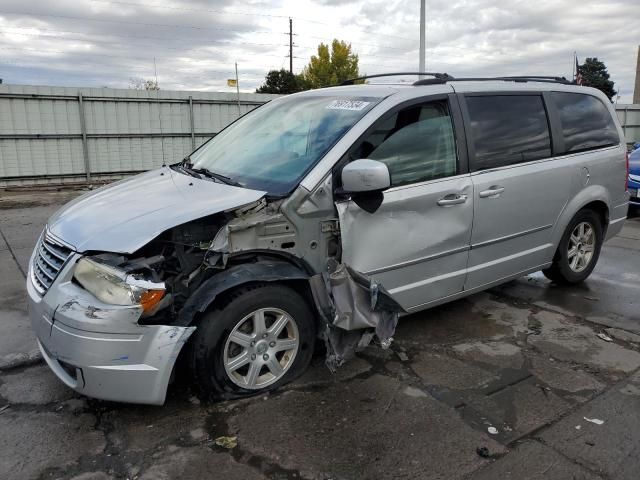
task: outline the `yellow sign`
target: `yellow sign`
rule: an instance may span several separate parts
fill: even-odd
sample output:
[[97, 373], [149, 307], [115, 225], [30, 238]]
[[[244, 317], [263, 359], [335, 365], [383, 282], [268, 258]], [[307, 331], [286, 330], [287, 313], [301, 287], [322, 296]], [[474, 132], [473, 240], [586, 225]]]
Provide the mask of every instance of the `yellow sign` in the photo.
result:
[[237, 80], [235, 79], [228, 79], [227, 82], [227, 86], [230, 87], [236, 87], [237, 85]]

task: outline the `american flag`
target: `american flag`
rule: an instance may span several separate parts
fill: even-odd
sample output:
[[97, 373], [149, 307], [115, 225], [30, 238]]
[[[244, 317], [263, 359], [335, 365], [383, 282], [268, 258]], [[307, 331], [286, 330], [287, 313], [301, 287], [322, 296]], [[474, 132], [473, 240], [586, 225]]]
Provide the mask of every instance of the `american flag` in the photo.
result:
[[582, 81], [583, 81], [582, 75], [580, 71], [580, 67], [578, 62], [577, 55], [575, 58], [576, 65], [576, 69], [575, 82], [577, 85], [582, 85]]

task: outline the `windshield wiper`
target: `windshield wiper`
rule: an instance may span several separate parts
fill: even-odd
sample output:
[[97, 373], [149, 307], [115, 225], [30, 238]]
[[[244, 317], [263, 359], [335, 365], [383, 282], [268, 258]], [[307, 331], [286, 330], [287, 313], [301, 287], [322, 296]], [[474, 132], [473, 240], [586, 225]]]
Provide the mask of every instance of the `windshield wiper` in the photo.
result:
[[199, 169], [191, 168], [192, 171], [210, 178], [216, 179], [217, 180], [228, 185], [239, 187], [241, 187], [241, 184], [233, 180], [229, 177], [209, 170], [205, 168], [197, 168]]
[[172, 165], [171, 166], [172, 169], [177, 170], [185, 174], [196, 178], [201, 179], [201, 175], [195, 170], [191, 168], [189, 164], [184, 161], [179, 163]]

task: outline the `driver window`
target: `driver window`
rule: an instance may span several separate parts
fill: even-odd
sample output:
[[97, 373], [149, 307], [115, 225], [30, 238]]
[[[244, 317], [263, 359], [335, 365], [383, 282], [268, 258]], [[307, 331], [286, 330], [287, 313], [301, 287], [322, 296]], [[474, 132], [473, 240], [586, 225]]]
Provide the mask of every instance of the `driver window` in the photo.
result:
[[420, 182], [455, 175], [457, 170], [457, 159], [454, 132], [446, 101], [441, 101], [411, 106], [401, 110], [386, 118], [382, 118], [374, 127], [373, 131], [353, 149], [350, 155], [351, 160], [366, 158], [377, 160], [386, 164], [389, 168], [392, 186], [397, 186]]

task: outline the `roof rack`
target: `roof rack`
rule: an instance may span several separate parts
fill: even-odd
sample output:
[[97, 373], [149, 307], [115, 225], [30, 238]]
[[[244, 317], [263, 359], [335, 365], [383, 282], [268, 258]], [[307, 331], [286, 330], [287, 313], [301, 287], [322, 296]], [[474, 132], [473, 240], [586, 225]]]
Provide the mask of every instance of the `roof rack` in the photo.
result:
[[428, 76], [435, 77], [432, 79], [425, 79], [420, 81], [428, 80], [432, 83], [446, 83], [447, 80], [452, 80], [452, 77], [446, 73], [428, 72], [399, 72], [395, 73], [390, 73], [369, 75], [346, 80], [341, 83], [339, 86], [352, 85], [356, 82], [373, 78], [396, 76], [404, 76], [408, 75], [415, 76]]
[[[450, 77], [445, 81], [502, 81], [523, 82], [527, 82], [531, 81], [536, 82], [550, 83], [573, 84], [564, 77], [550, 76], [513, 76], [491, 77], [470, 77], [456, 78], [448, 76]], [[429, 79], [422, 79], [424, 80], [419, 80], [413, 83], [414, 86], [430, 84]]]
[[449, 81], [490, 81], [533, 82], [571, 84], [573, 83], [564, 77], [552, 76], [511, 76], [489, 77], [466, 77], [456, 78], [446, 73], [430, 72], [398, 72], [394, 73], [389, 73], [369, 75], [346, 80], [341, 83], [340, 86], [353, 85], [359, 81], [375, 78], [397, 76], [428, 76], [433, 78], [421, 79], [413, 83], [414, 86], [437, 84], [443, 84]]

